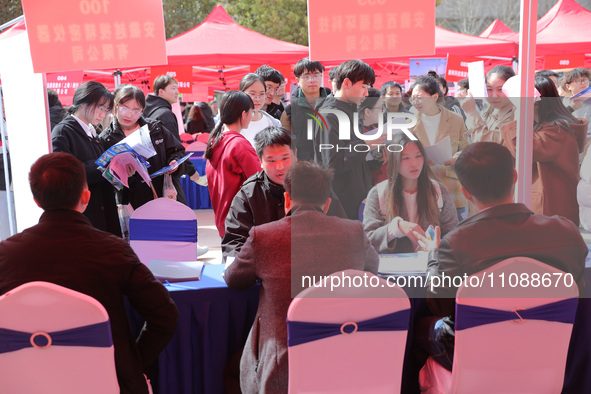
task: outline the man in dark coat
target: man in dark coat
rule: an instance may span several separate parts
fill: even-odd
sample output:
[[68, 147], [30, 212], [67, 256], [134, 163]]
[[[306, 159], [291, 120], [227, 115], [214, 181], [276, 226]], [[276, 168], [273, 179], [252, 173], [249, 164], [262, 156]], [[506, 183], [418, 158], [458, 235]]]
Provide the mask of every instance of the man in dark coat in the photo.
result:
[[298, 61], [294, 67], [294, 74], [298, 82], [298, 86], [291, 96], [291, 102], [285, 109], [280, 118], [282, 126], [293, 132], [296, 136], [297, 152], [297, 156], [298, 160], [313, 160], [314, 156], [314, 149], [312, 141], [306, 137], [307, 120], [312, 119], [309, 114], [313, 114], [313, 109], [319, 104], [320, 100], [328, 96], [331, 90], [321, 86], [324, 67], [319, 61], [311, 61], [307, 57]]
[[[296, 162], [295, 151], [295, 140], [293, 134], [285, 128], [272, 126], [264, 129], [255, 136], [255, 148], [264, 169], [245, 181], [237, 195], [233, 198], [231, 206], [225, 221], [225, 234], [222, 240], [222, 251], [224, 256], [237, 254], [248, 238], [249, 232], [252, 227], [278, 220], [285, 216], [284, 203], [284, 179], [292, 164]], [[333, 192], [331, 191], [331, 204], [327, 215], [346, 218], [346, 214]]]
[[159, 75], [154, 81], [153, 89], [154, 93], [146, 96], [146, 106], [144, 109], [143, 117], [161, 121], [169, 132], [180, 142], [178, 122], [176, 116], [172, 110], [172, 105], [178, 101], [178, 83], [176, 79], [168, 75]]
[[[148, 389], [143, 372], [155, 361], [174, 333], [177, 323], [177, 310], [166, 289], [139, 260], [131, 248], [123, 239], [93, 228], [88, 220], [82, 214], [88, 203], [91, 194], [87, 187], [84, 168], [78, 159], [68, 153], [51, 153], [41, 157], [32, 167], [29, 177], [33, 197], [44, 211], [38, 224], [0, 243], [0, 295], [30, 281], [46, 281], [92, 296], [104, 306], [109, 316], [115, 353], [115, 365], [121, 393], [130, 394], [148, 394]], [[131, 332], [124, 305], [124, 296], [146, 322], [139, 336], [135, 338]]]
[[[372, 186], [372, 172], [380, 168], [383, 163], [379, 145], [383, 145], [386, 134], [374, 140], [364, 141], [353, 132], [353, 128], [357, 126], [354, 116], [358, 106], [367, 95], [369, 86], [375, 82], [375, 74], [369, 65], [359, 60], [351, 60], [341, 64], [338, 68], [335, 78], [336, 89], [334, 97], [327, 97], [316, 109], [323, 115], [325, 122], [315, 122], [313, 140], [315, 162], [335, 170], [333, 188], [349, 219], [358, 219], [360, 204], [367, 195]], [[348, 121], [348, 125], [342, 125], [340, 117]], [[343, 115], [338, 117], [335, 112]]]
[[[517, 179], [517, 174], [513, 167], [513, 158], [509, 150], [500, 144], [489, 142], [480, 142], [471, 145], [462, 152], [454, 166], [463, 194], [478, 209], [478, 213], [462, 222], [442, 239], [438, 247], [431, 252], [427, 269], [427, 302], [431, 311], [436, 317], [427, 318], [419, 324], [416, 336], [421, 347], [448, 370], [452, 369], [455, 332], [455, 300], [457, 287], [440, 279], [444, 276], [454, 278], [468, 276], [486, 269], [506, 259], [519, 256], [532, 258], [571, 274], [579, 289], [580, 294], [584, 294], [584, 276], [585, 260], [588, 249], [577, 228], [569, 219], [557, 216], [549, 217], [535, 214], [524, 205], [515, 203], [513, 186]], [[427, 240], [419, 235], [422, 244], [427, 246]]]
[[290, 211], [286, 217], [277, 221], [252, 228], [248, 240], [234, 261], [226, 270], [225, 279], [230, 288], [246, 289], [260, 281], [262, 287], [257, 314], [241, 359], [241, 388], [243, 393], [286, 393], [288, 384], [287, 330], [286, 317], [291, 299], [307, 286], [303, 282], [304, 276], [326, 276], [338, 271], [349, 269], [364, 270], [377, 273], [379, 257], [364, 234], [362, 223], [326, 215], [330, 202], [331, 171], [309, 162], [298, 162], [292, 166], [285, 180], [285, 210]]

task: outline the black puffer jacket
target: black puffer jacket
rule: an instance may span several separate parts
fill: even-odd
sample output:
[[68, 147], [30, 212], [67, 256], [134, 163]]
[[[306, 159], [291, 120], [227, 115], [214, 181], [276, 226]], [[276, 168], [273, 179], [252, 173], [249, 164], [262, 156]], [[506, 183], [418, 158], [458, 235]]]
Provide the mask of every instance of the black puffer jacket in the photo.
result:
[[[157, 154], [147, 160], [151, 164], [147, 171], [151, 174], [166, 166], [173, 160], [177, 160], [181, 158], [185, 155], [185, 151], [181, 143], [175, 139], [169, 131], [165, 128], [161, 122], [141, 117], [137, 120], [141, 127], [147, 124], [150, 131], [150, 135], [152, 143]], [[144, 182], [140, 176], [136, 173], [129, 180], [130, 189], [125, 188], [117, 194], [117, 202], [125, 204], [130, 202], [134, 209], [154, 199], [152, 191], [148, 185]], [[125, 134], [120, 127], [116, 118], [114, 118], [110, 125], [100, 134], [100, 138], [105, 150], [119, 142], [125, 138]], [[187, 204], [183, 189], [180, 183], [180, 177], [185, 171], [186, 160], [172, 175], [173, 183], [177, 192], [177, 201]], [[162, 194], [164, 176], [162, 175], [151, 180], [159, 198]]]
[[[225, 221], [225, 234], [222, 240], [222, 251], [224, 256], [233, 256], [237, 254], [245, 243], [252, 227], [275, 221], [285, 217], [284, 202], [284, 187], [271, 181], [263, 170], [246, 180], [233, 200], [227, 217]], [[347, 218], [344, 210], [335, 194], [331, 192], [331, 204], [327, 215]]]

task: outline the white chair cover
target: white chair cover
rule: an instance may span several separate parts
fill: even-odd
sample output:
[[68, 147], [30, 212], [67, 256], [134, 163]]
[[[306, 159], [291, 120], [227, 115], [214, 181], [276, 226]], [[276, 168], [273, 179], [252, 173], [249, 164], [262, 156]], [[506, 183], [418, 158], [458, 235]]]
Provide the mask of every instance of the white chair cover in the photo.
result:
[[130, 219], [130, 244], [142, 263], [148, 266], [151, 259], [171, 261], [193, 261], [197, 259], [197, 221], [196, 216], [192, 209], [178, 201], [162, 197], [147, 203], [135, 210]]
[[[81, 393], [98, 394], [114, 394], [120, 392], [116, 376], [113, 347], [111, 338], [108, 315], [103, 306], [93, 298], [78, 292], [48, 282], [30, 282], [17, 287], [0, 297], [0, 329], [31, 333], [50, 333], [106, 322], [108, 333], [101, 328], [102, 336], [111, 343], [110, 347], [58, 346], [57, 333], [52, 339], [56, 342], [47, 348], [29, 347], [0, 354], [0, 392], [25, 394], [44, 393], [77, 394]], [[0, 338], [0, 347], [5, 345]]]
[[[503, 261], [482, 272], [473, 275], [484, 281], [482, 287], [462, 286], [458, 289], [456, 300], [456, 329], [453, 374], [432, 360], [421, 372], [422, 392], [433, 393], [512, 393], [527, 394], [560, 393], [562, 389], [567, 355], [578, 295], [577, 285], [556, 268], [526, 257], [515, 257]], [[471, 306], [506, 311], [516, 311], [515, 320], [504, 321], [458, 330], [458, 323], [463, 321], [461, 306]], [[568, 312], [571, 323], [530, 319], [521, 320], [517, 314], [527, 314], [521, 311], [565, 300], [572, 300], [573, 309]], [[513, 286], [527, 276], [531, 282], [533, 275], [548, 278], [545, 282], [535, 282], [528, 286]], [[437, 388], [434, 381], [451, 384], [449, 388]]]
[[[396, 331], [358, 331], [348, 335], [341, 334], [289, 347], [289, 393], [391, 393], [400, 392], [402, 369], [408, 326], [408, 314], [405, 321], [396, 322], [406, 328]], [[354, 270], [348, 270], [332, 274], [336, 276], [346, 275], [361, 280], [365, 276], [375, 282], [378, 287], [338, 288], [312, 287], [301, 292], [292, 302], [288, 311], [288, 326], [290, 321], [343, 324], [349, 322], [360, 322], [401, 311], [408, 312], [410, 303], [406, 294], [402, 289], [387, 286], [386, 281], [370, 273]]]

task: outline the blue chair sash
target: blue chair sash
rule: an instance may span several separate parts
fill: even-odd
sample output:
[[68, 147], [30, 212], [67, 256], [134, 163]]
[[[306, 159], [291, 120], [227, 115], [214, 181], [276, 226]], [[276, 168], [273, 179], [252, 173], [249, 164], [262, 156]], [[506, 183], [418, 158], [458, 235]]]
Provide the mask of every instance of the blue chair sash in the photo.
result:
[[[99, 323], [70, 329], [47, 333], [30, 333], [0, 328], [0, 354], [19, 350], [31, 347], [39, 347], [43, 348], [49, 345], [48, 337], [51, 338], [51, 346], [72, 346], [95, 347], [109, 347], [113, 345], [112, 340], [110, 323], [108, 321]], [[32, 345], [34, 341], [36, 346]]]
[[148, 219], [136, 219], [132, 218], [130, 221], [130, 240], [141, 241], [164, 241], [187, 242], [197, 243], [197, 220], [170, 220]]
[[[343, 323], [321, 323], [313, 322], [291, 321], [287, 320], [288, 330], [288, 346], [290, 347], [338, 335], [343, 333], [350, 334], [354, 331], [354, 326], [351, 322]], [[355, 323], [357, 326], [357, 331], [397, 331], [408, 330], [409, 319], [410, 315], [410, 309], [406, 309], [400, 311]]]
[[578, 298], [571, 298], [527, 309], [512, 311], [508, 311], [458, 304], [456, 306], [456, 315], [455, 330], [462, 330], [483, 325], [512, 320], [541, 320], [573, 324], [578, 303]]

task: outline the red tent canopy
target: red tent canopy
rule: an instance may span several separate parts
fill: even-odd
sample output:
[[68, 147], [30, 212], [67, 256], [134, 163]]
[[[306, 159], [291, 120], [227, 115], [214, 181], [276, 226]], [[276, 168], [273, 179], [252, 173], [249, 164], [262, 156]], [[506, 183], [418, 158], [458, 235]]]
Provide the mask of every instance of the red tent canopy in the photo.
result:
[[515, 32], [506, 25], [499, 19], [495, 19], [478, 37], [485, 38], [489, 38], [501, 40], [506, 40], [513, 41], [515, 38]]
[[515, 43], [501, 40], [485, 38], [454, 32], [436, 26], [435, 42], [436, 44], [436, 57], [444, 57], [449, 53], [461, 56], [488, 56], [512, 58], [518, 54], [518, 48]]
[[536, 52], [537, 56], [552, 55], [583, 53], [591, 53], [591, 34], [589, 34], [589, 29], [591, 25], [591, 12], [589, 11], [573, 0], [559, 0], [545, 15], [538, 20], [537, 25], [537, 35]]
[[166, 44], [169, 65], [237, 65], [266, 63], [271, 64], [294, 64], [302, 58], [308, 56], [308, 47], [278, 40], [248, 29], [237, 24], [221, 5], [217, 5], [204, 21], [199, 25], [192, 29], [168, 40]]

